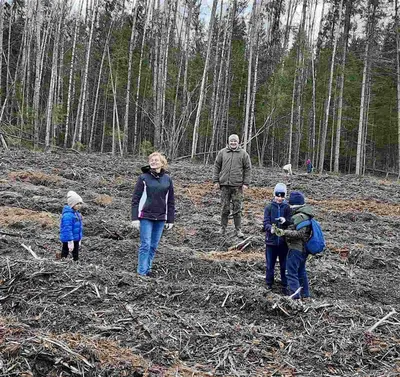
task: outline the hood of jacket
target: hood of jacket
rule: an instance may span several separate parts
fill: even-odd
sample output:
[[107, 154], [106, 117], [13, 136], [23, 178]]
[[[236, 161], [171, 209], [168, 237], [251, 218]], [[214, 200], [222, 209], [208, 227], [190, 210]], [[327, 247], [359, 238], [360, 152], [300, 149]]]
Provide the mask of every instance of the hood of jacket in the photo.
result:
[[291, 206], [292, 210], [292, 220], [295, 226], [302, 221], [310, 217], [314, 217], [314, 212], [312, 207], [306, 204], [298, 206]]

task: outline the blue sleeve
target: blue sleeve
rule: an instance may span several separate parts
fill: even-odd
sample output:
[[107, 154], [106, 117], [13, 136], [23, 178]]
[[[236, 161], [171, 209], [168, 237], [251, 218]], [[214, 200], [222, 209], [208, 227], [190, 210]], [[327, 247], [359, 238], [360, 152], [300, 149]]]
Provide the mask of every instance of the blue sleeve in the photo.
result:
[[170, 185], [168, 194], [167, 213], [167, 223], [173, 223], [175, 218], [175, 207], [174, 192], [174, 188], [173, 183], [171, 178], [170, 183]]
[[66, 242], [70, 241], [74, 239], [73, 230], [74, 215], [71, 213], [65, 213], [62, 217], [61, 221], [60, 230], [60, 239], [62, 242]]
[[131, 219], [134, 220], [138, 220], [138, 209], [140, 200], [143, 193], [144, 187], [143, 177], [141, 176], [140, 175], [135, 186], [134, 192], [132, 198]]

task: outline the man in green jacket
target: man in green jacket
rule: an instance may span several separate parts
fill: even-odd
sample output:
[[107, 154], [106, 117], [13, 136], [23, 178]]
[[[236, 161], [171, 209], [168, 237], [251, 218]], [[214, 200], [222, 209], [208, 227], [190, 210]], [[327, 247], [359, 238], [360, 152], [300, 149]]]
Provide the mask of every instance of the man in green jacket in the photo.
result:
[[241, 228], [241, 216], [243, 197], [243, 189], [247, 189], [250, 183], [251, 175], [251, 163], [249, 154], [239, 146], [239, 137], [235, 133], [229, 136], [227, 147], [219, 151], [215, 161], [214, 168], [213, 180], [215, 188], [220, 188], [221, 192], [221, 223], [220, 234], [225, 235], [228, 223], [228, 219], [230, 212], [230, 203], [232, 202], [233, 209], [232, 214], [234, 221], [236, 235], [240, 238], [244, 238]]

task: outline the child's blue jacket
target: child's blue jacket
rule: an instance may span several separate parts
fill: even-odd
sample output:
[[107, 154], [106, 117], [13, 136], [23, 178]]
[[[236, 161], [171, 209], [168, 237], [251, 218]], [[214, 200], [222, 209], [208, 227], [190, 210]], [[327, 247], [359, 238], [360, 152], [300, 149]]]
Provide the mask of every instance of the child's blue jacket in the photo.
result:
[[76, 241], [80, 241], [83, 236], [83, 229], [82, 218], [81, 214], [73, 209], [69, 206], [65, 205], [63, 209], [62, 214], [60, 225], [60, 242]]

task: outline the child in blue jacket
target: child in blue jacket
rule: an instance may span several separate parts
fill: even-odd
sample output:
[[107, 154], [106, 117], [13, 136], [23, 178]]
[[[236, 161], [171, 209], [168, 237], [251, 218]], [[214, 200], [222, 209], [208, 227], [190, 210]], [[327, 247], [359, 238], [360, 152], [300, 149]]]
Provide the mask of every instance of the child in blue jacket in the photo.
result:
[[278, 183], [274, 189], [274, 197], [269, 204], [265, 207], [263, 229], [266, 233], [265, 241], [266, 245], [266, 281], [267, 289], [272, 289], [274, 282], [274, 271], [277, 258], [279, 258], [281, 283], [283, 293], [287, 292], [286, 263], [288, 248], [284, 239], [274, 234], [274, 230], [272, 226], [274, 224], [279, 228], [286, 227], [290, 220], [291, 214], [291, 209], [285, 198], [287, 194], [287, 189], [286, 185], [282, 183]]
[[60, 240], [62, 243], [62, 248], [61, 257], [64, 258], [68, 257], [69, 252], [72, 252], [73, 260], [78, 262], [79, 256], [79, 250], [83, 234], [82, 216], [79, 211], [83, 202], [81, 197], [75, 191], [69, 191], [67, 194], [67, 205], [64, 206], [60, 224]]

